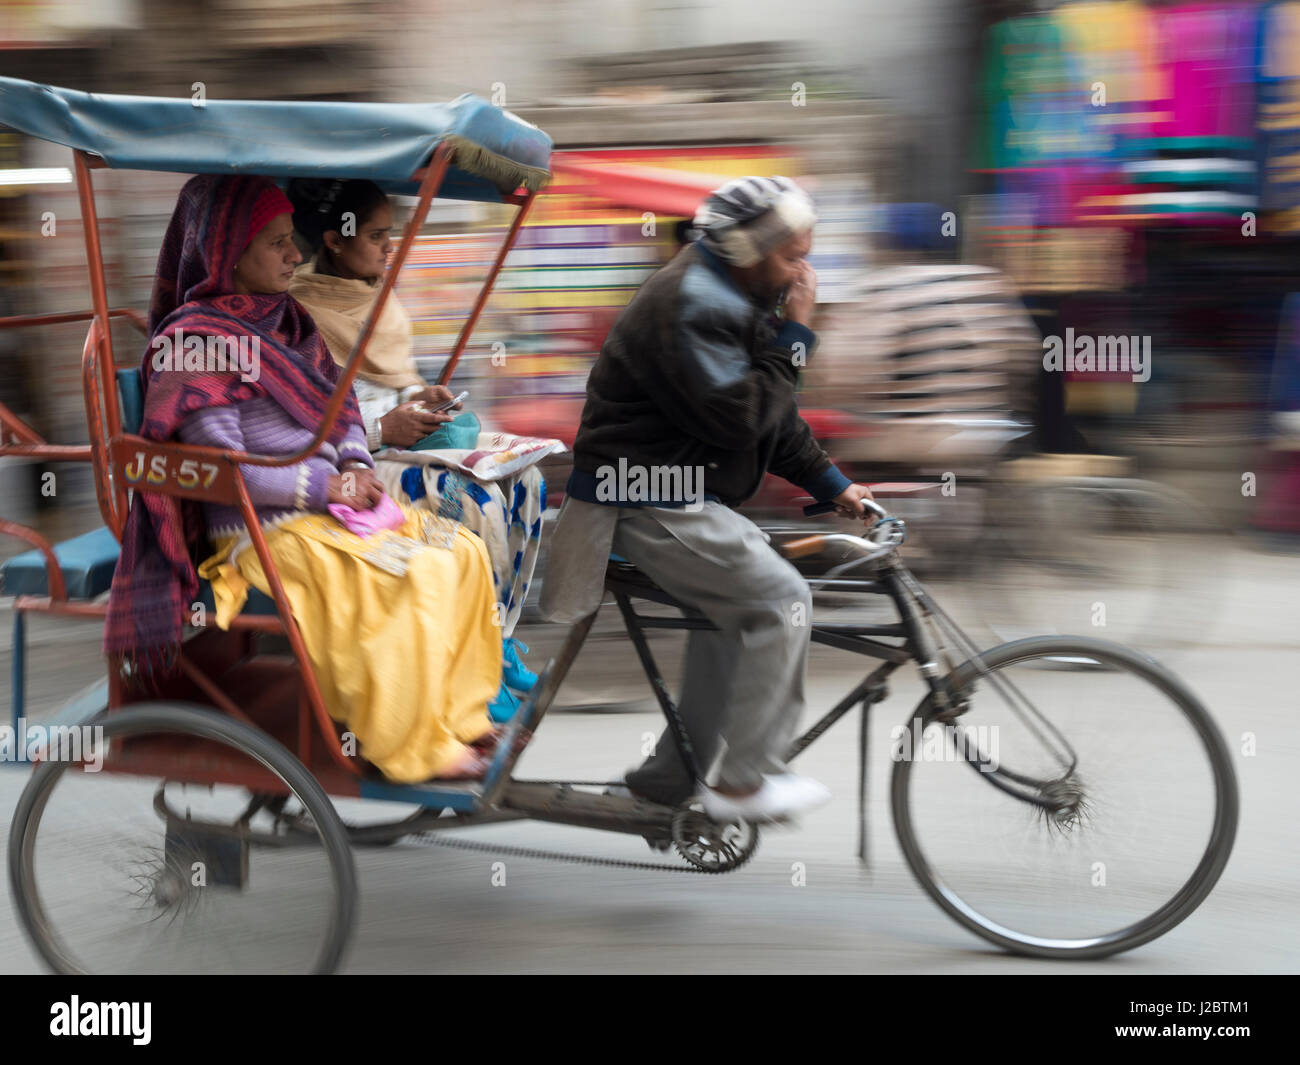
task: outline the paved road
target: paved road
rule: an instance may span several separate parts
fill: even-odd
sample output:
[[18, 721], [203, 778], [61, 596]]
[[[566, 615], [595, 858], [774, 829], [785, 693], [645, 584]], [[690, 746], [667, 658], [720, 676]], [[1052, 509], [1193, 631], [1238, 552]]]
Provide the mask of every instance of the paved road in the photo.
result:
[[[751, 865], [728, 876], [705, 877], [505, 859], [505, 885], [493, 886], [494, 855], [411, 845], [361, 853], [362, 915], [346, 968], [355, 972], [979, 972], [1294, 972], [1300, 968], [1300, 881], [1294, 829], [1300, 744], [1295, 677], [1300, 673], [1300, 605], [1294, 597], [1297, 563], [1293, 558], [1232, 551], [1232, 582], [1224, 589], [1211, 646], [1176, 658], [1177, 669], [1213, 712], [1230, 744], [1243, 795], [1241, 823], [1234, 855], [1217, 889], [1189, 920], [1162, 938], [1131, 953], [1099, 963], [1054, 963], [1007, 956], [958, 926], [918, 889], [904, 863], [889, 820], [889, 730], [904, 719], [919, 690], [911, 677], [900, 674], [891, 698], [873, 719], [869, 818], [873, 863], [868, 873], [854, 859], [855, 725], [845, 722], [808, 753], [804, 768], [832, 786], [837, 801], [807, 818], [802, 831], [767, 832]], [[568, 688], [571, 703], [605, 704], [605, 711], [560, 711], [548, 719], [521, 767], [521, 776], [606, 779], [638, 760], [645, 736], [660, 727], [627, 645], [611, 638], [591, 642]], [[37, 710], [98, 675], [95, 635], [38, 624], [30, 695]], [[509, 824], [473, 830], [472, 838], [640, 860], [659, 860], [640, 840], [546, 825]], [[1195, 837], [1198, 809], [1163, 809], [1159, 794], [1148, 800], [1146, 825], [1160, 827], [1155, 847], [1112, 875], [1161, 880]], [[1178, 749], [1167, 733], [1124, 732], [1116, 757], [1135, 756], [1173, 789], [1181, 782], [1166, 755]], [[826, 706], [854, 681], [853, 660], [824, 648], [813, 655], [810, 702]], [[7, 921], [0, 929], [0, 971], [37, 972], [38, 962], [17, 928]], [[983, 869], [1015, 913], [1032, 885], [1017, 866], [998, 858]], [[1082, 684], [1077, 673], [1040, 673], [1033, 683], [1065, 699]], [[21, 770], [0, 770], [0, 810], [11, 811], [26, 776]], [[539, 627], [529, 636], [543, 655], [558, 643], [557, 630]], [[655, 638], [672, 678], [679, 635]], [[53, 889], [61, 898], [81, 899], [85, 886], [73, 880]], [[1245, 733], [1255, 735], [1256, 754], [1240, 754]], [[272, 939], [260, 959], [274, 965]]]

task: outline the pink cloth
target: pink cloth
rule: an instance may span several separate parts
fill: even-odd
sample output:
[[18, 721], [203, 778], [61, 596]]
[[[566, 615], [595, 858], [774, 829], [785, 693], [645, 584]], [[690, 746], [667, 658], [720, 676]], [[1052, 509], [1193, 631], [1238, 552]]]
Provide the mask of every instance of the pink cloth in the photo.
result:
[[373, 509], [359, 511], [345, 504], [329, 504], [328, 511], [350, 531], [363, 538], [383, 530], [397, 528], [405, 522], [406, 518], [404, 511], [386, 493]]

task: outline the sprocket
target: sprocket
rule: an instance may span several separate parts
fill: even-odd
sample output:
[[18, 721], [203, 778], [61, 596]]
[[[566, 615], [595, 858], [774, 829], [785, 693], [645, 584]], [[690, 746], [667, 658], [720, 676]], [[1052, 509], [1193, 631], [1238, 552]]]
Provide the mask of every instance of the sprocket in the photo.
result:
[[758, 827], [750, 822], [738, 821], [721, 824], [708, 817], [698, 802], [692, 802], [679, 809], [674, 815], [672, 823], [672, 835], [675, 848], [684, 861], [703, 872], [720, 873], [731, 871], [745, 864], [753, 855], [758, 845], [759, 835]]

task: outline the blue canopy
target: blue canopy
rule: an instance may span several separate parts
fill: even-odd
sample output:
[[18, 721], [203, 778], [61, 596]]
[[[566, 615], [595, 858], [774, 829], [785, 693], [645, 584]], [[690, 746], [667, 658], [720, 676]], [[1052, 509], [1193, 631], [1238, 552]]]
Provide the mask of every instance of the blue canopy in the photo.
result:
[[246, 173], [274, 177], [367, 178], [398, 194], [417, 192], [411, 176], [428, 162], [435, 147], [444, 141], [455, 146], [454, 161], [439, 192], [440, 197], [497, 202], [521, 185], [537, 191], [547, 180], [552, 139], [540, 129], [470, 93], [445, 104], [392, 104], [317, 102], [206, 101], [201, 107], [188, 99], [92, 94], [0, 76], [0, 123], [26, 134], [101, 156], [111, 168], [193, 173]]

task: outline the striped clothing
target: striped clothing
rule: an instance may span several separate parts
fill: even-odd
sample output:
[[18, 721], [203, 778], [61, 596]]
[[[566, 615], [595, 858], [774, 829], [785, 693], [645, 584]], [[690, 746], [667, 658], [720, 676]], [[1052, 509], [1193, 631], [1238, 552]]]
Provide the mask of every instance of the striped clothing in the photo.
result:
[[[285, 467], [241, 466], [241, 470], [261, 525], [278, 524], [301, 513], [326, 510], [328, 482], [343, 462], [357, 461], [373, 467], [362, 426], [354, 424], [336, 448], [326, 440], [311, 459]], [[295, 453], [310, 443], [313, 433], [294, 420], [273, 399], [262, 397], [231, 406], [203, 408], [186, 417], [178, 432], [183, 443], [244, 451], [255, 454], [286, 455]], [[221, 504], [204, 504], [204, 515], [208, 533], [214, 540], [244, 532], [244, 523], [237, 508]]]

